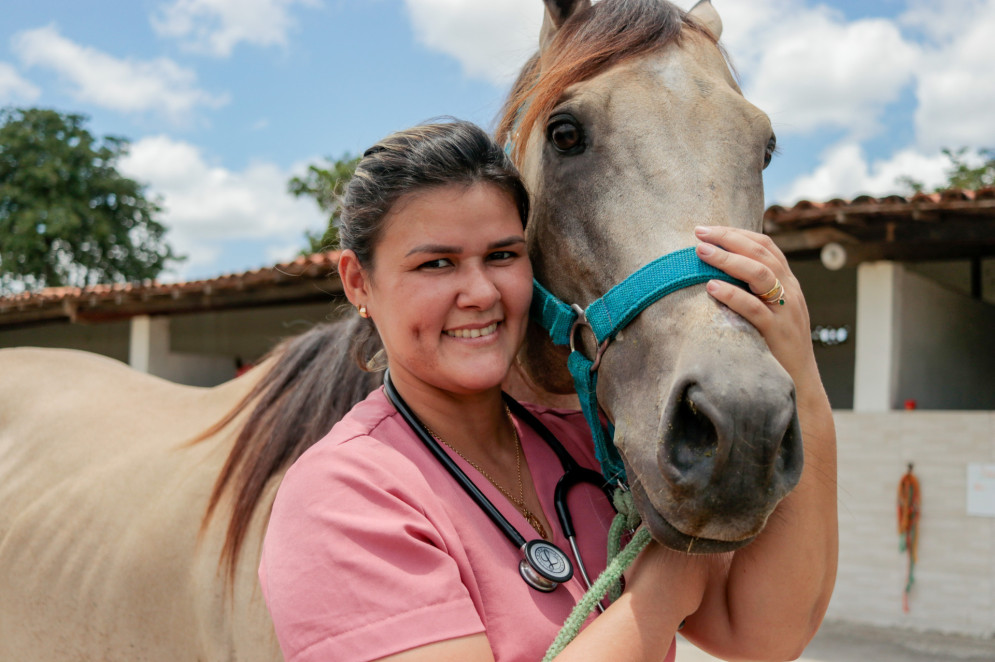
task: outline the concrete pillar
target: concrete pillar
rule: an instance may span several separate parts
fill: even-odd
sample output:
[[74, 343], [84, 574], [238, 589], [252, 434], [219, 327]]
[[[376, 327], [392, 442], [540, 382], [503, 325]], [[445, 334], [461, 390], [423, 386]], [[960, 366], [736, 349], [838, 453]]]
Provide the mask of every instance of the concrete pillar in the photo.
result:
[[133, 369], [150, 374], [160, 375], [168, 364], [170, 347], [169, 328], [169, 318], [164, 316], [153, 317], [146, 315], [131, 317], [129, 349], [129, 364]]
[[892, 409], [895, 398], [897, 383], [898, 328], [897, 323], [900, 317], [899, 304], [899, 286], [903, 270], [902, 265], [886, 261], [860, 263], [857, 272], [857, 306], [855, 344], [854, 400], [853, 409], [858, 412], [882, 412]]

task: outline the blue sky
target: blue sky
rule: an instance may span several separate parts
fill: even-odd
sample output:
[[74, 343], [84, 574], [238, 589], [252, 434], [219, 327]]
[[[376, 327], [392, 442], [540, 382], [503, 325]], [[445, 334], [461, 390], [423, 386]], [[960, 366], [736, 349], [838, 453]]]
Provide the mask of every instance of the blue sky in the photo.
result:
[[[50, 0], [0, 0], [0, 106], [42, 106], [89, 115], [91, 132], [128, 137], [133, 147], [120, 168], [162, 198], [170, 242], [189, 258], [166, 278], [198, 278], [258, 267], [291, 257], [303, 244], [304, 229], [320, 229], [324, 221], [313, 203], [286, 195], [286, 180], [320, 158], [358, 152], [385, 134], [439, 115], [455, 115], [490, 127], [514, 72], [534, 48], [543, 8], [537, 0]], [[995, 81], [990, 64], [995, 58], [995, 0], [836, 0], [713, 0], [725, 23], [723, 40], [741, 76], [746, 96], [771, 115], [781, 148], [765, 179], [769, 204], [901, 192], [894, 180], [903, 173], [937, 184], [946, 165], [939, 148], [995, 146]]]

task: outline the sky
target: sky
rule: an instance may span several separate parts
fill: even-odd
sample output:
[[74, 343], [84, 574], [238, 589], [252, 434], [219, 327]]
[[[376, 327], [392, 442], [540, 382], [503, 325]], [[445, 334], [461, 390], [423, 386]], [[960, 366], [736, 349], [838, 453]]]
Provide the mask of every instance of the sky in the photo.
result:
[[[543, 9], [537, 0], [0, 0], [0, 106], [49, 108], [87, 115], [91, 133], [130, 139], [130, 152], [118, 163], [120, 172], [147, 185], [148, 194], [161, 200], [168, 241], [187, 260], [163, 273], [163, 280], [197, 279], [261, 267], [293, 258], [304, 245], [304, 230], [321, 231], [326, 220], [313, 202], [288, 195], [286, 182], [315, 162], [359, 153], [388, 133], [440, 116], [457, 116], [491, 128], [516, 71], [536, 47]], [[770, 114], [780, 150], [764, 176], [767, 204], [908, 192], [897, 179], [906, 174], [933, 186], [941, 183], [949, 163], [940, 150], [967, 148], [968, 159], [995, 145], [995, 37], [995, 0], [712, 0], [725, 23], [722, 38], [748, 99]], [[676, 2], [688, 9], [694, 0]]]

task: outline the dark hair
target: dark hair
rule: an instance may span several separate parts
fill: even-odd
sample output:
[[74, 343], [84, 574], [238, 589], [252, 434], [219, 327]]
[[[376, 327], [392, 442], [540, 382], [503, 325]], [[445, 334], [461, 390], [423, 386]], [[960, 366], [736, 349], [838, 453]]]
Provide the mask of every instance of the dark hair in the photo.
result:
[[[529, 212], [529, 198], [519, 173], [505, 152], [483, 129], [469, 122], [455, 120], [418, 126], [392, 134], [365, 151], [346, 189], [342, 204], [339, 233], [340, 248], [353, 250], [363, 268], [373, 269], [375, 248], [381, 237], [387, 215], [403, 195], [454, 184], [469, 186], [480, 182], [495, 186], [513, 198], [524, 228]], [[353, 354], [360, 366], [366, 369], [381, 345], [373, 323], [367, 320], [367, 332], [356, 338]]]

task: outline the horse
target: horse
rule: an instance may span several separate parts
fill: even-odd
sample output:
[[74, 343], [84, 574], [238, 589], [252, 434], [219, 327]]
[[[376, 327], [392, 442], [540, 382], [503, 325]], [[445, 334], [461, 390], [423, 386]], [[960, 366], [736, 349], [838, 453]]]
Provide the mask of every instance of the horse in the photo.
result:
[[[347, 351], [359, 328], [357, 317], [315, 328], [278, 346], [265, 361], [243, 377], [208, 390], [172, 384], [101, 357], [63, 350], [15, 349], [0, 353], [0, 660], [269, 660], [281, 658], [256, 578], [262, 534], [283, 471], [380, 381], [379, 374], [361, 371]], [[537, 55], [525, 66], [506, 104], [496, 135], [508, 144], [534, 198], [526, 237], [537, 280], [565, 301], [586, 305], [653, 258], [694, 243], [691, 228], [697, 224], [725, 224], [760, 229], [763, 206], [762, 171], [774, 146], [770, 124], [764, 113], [745, 100], [718, 44], [722, 22], [707, 0], [686, 13], [662, 0], [548, 0]], [[801, 473], [801, 449], [792, 382], [753, 327], [708, 296], [700, 285], [671, 294], [642, 312], [602, 354], [597, 396], [624, 464], [638, 508], [656, 540], [678, 550], [705, 553], [733, 550], [751, 541]], [[564, 365], [565, 355], [541, 329], [531, 327], [510, 387], [529, 399], [568, 399], [573, 387]], [[600, 353], [590, 338], [580, 337], [581, 352]]]

